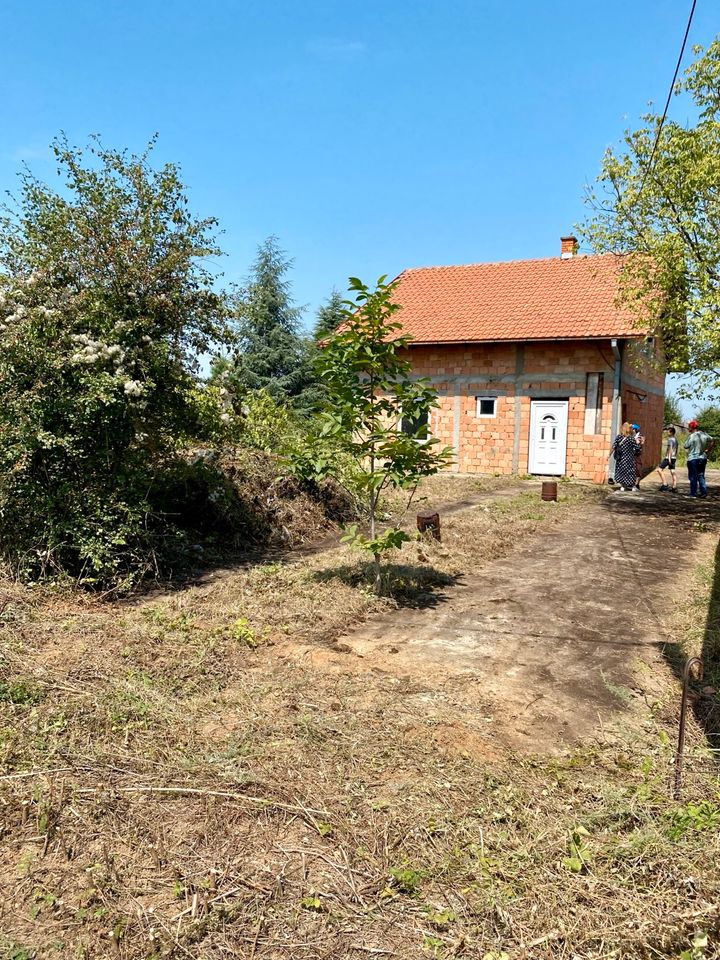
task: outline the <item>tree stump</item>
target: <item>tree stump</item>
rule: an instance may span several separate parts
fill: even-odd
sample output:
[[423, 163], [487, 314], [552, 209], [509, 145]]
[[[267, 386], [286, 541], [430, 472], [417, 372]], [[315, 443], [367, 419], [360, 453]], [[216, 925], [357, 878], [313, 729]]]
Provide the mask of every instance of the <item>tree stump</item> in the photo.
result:
[[438, 512], [425, 511], [417, 514], [417, 528], [422, 533], [430, 533], [435, 540], [441, 540], [440, 529], [440, 517]]

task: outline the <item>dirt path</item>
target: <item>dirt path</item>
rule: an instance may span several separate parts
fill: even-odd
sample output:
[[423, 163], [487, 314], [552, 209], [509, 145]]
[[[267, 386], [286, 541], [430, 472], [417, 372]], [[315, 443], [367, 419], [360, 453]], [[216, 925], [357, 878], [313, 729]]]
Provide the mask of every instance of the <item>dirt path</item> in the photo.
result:
[[[472, 492], [461, 499], [446, 502], [443, 500], [439, 502], [431, 496], [415, 502], [402, 519], [391, 521], [408, 530], [415, 530], [415, 516], [417, 511], [430, 508], [439, 509], [444, 518], [489, 502], [513, 498], [524, 490], [533, 490], [537, 488], [537, 480], [519, 480], [515, 479], [511, 483]], [[287, 563], [302, 562], [304, 559], [324, 553], [336, 548], [344, 535], [344, 531], [339, 530], [315, 542], [294, 548], [290, 553], [286, 552], [277, 554]], [[361, 528], [367, 531], [370, 525]], [[380, 528], [385, 529], [381, 523]]]
[[653, 673], [669, 671], [663, 652], [666, 641], [672, 641], [670, 622], [686, 576], [714, 547], [720, 514], [720, 499], [693, 501], [649, 491], [634, 495], [615, 495], [522, 544], [511, 555], [469, 572], [463, 585], [450, 590], [433, 609], [402, 609], [354, 628], [331, 649], [306, 648], [304, 652], [319, 669], [366, 674], [371, 685], [379, 674], [404, 686], [408, 695], [424, 698], [429, 712], [457, 718], [504, 747], [521, 752], [549, 751], [591, 737], [617, 718], [627, 721], [634, 705], [646, 705], [653, 697]]

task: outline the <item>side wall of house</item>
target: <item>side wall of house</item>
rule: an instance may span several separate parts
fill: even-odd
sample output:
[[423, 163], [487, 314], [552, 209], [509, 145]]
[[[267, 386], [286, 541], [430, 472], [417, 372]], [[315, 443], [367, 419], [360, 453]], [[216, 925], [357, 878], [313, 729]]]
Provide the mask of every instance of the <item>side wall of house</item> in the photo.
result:
[[[525, 474], [528, 470], [531, 399], [567, 399], [569, 403], [566, 474], [601, 483], [607, 478], [608, 455], [611, 442], [613, 375], [615, 363], [610, 341], [556, 341], [507, 344], [417, 345], [409, 348], [414, 375], [429, 377], [439, 395], [439, 408], [431, 414], [430, 428], [433, 435], [456, 450], [454, 470], [464, 473]], [[491, 418], [477, 417], [476, 397], [496, 397], [496, 415]], [[599, 391], [599, 409], [586, 411], [586, 396]], [[648, 448], [655, 440], [655, 426], [643, 425], [649, 436]], [[641, 374], [636, 374], [635, 384], [640, 395]], [[662, 407], [662, 387], [654, 387], [660, 391], [657, 396]]]
[[627, 344], [623, 355], [621, 399], [623, 419], [639, 425], [645, 438], [645, 444], [643, 456], [643, 470], [657, 465], [661, 455], [663, 436], [662, 432], [664, 416], [664, 376], [662, 352], [657, 340], [650, 343], [640, 341]]

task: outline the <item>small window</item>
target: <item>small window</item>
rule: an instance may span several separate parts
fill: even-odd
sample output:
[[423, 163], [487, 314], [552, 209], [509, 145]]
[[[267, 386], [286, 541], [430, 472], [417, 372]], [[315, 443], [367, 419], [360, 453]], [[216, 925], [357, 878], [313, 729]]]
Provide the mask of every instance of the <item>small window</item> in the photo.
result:
[[400, 423], [400, 428], [403, 433], [420, 441], [426, 441], [428, 438], [429, 414], [427, 410], [419, 416], [414, 418], [403, 416]]
[[588, 373], [586, 380], [586, 392], [584, 426], [584, 434], [601, 434], [602, 428], [603, 384], [604, 386], [603, 373]]
[[477, 407], [476, 412], [478, 417], [483, 418], [495, 417], [496, 413], [496, 397], [476, 397], [476, 403]]

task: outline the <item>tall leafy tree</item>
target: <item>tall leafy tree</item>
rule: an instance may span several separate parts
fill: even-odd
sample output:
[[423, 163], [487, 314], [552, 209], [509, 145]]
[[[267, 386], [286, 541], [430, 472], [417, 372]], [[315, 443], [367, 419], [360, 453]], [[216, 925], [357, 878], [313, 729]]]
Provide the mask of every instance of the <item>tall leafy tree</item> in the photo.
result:
[[264, 390], [276, 401], [293, 400], [293, 405], [303, 411], [314, 402], [316, 380], [307, 343], [300, 333], [302, 309], [293, 304], [291, 285], [287, 275], [293, 263], [280, 248], [276, 237], [271, 236], [259, 247], [248, 282], [234, 297], [233, 306], [237, 338], [237, 352], [225, 366], [227, 384], [239, 399], [249, 391]]
[[664, 399], [664, 423], [671, 425], [675, 425], [684, 423], [684, 418], [682, 415], [677, 397], [671, 394], [667, 394]]
[[592, 212], [581, 229], [595, 250], [635, 254], [624, 261], [622, 294], [626, 303], [641, 315], [649, 307], [659, 313], [668, 357], [672, 367], [696, 371], [704, 387], [720, 388], [720, 96], [717, 91], [720, 74], [720, 38], [703, 51], [696, 47], [697, 57], [674, 92], [691, 98], [695, 122], [685, 125], [648, 112], [640, 129], [626, 132], [621, 148], [606, 150], [596, 188], [590, 190], [587, 198]]

